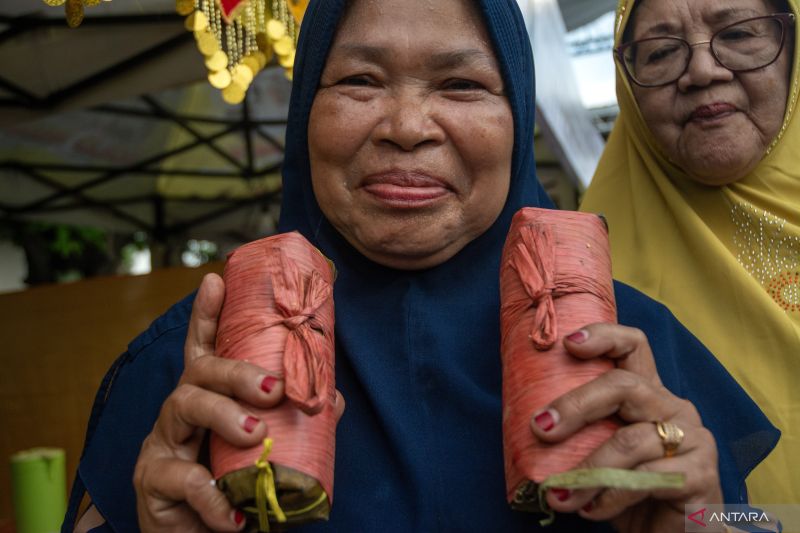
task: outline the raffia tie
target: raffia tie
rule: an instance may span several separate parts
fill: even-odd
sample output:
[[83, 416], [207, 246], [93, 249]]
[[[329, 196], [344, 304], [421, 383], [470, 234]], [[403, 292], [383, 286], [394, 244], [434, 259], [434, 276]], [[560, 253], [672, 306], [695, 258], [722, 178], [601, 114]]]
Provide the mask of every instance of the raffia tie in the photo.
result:
[[511, 266], [517, 274], [526, 293], [531, 298], [531, 307], [535, 307], [534, 325], [529, 335], [536, 349], [540, 351], [549, 350], [558, 338], [558, 330], [554, 299], [565, 295], [580, 292], [597, 292], [591, 287], [582, 285], [578, 279], [555, 279], [554, 273], [556, 269], [556, 247], [551, 228], [547, 225], [525, 225], [520, 230], [520, 241], [516, 245], [514, 254], [510, 261]]
[[[527, 294], [531, 300], [531, 306], [536, 308], [533, 329], [529, 335], [536, 349], [541, 351], [549, 349], [554, 343], [557, 337], [557, 327], [554, 300], [554, 293], [557, 288], [552, 275], [555, 269], [555, 247], [552, 242], [552, 234], [547, 226], [539, 226], [535, 228], [525, 225], [520, 231], [520, 241], [516, 246], [516, 252], [511, 261], [511, 266], [516, 272]], [[534, 232], [540, 234], [535, 237]]]
[[325, 360], [323, 354], [323, 336], [329, 334], [328, 329], [317, 316], [318, 309], [331, 297], [332, 288], [315, 270], [308, 280], [282, 256], [280, 271], [271, 271], [276, 308], [282, 317], [266, 327], [281, 324], [290, 330], [286, 342], [283, 361], [285, 376], [285, 393], [290, 400], [307, 414], [316, 414], [322, 410], [330, 393], [330, 385], [324, 371]]

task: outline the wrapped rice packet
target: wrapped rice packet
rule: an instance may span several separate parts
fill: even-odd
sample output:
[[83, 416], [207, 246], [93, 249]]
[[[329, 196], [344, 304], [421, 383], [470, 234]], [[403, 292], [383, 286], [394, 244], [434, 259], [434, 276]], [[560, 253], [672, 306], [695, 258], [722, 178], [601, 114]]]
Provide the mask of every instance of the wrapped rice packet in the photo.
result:
[[269, 427], [269, 436], [262, 445], [249, 449], [235, 448], [213, 433], [210, 442], [211, 468], [219, 487], [236, 507], [243, 511], [247, 519], [246, 531], [279, 531], [291, 525], [327, 519], [333, 499], [333, 474], [335, 447], [334, 308], [332, 286], [335, 275], [333, 264], [297, 232], [273, 236], [244, 245], [229, 255], [224, 274], [226, 293], [217, 331], [216, 354], [221, 357], [246, 361], [260, 366], [272, 375], [284, 381], [286, 399], [273, 409], [248, 408]]
[[503, 252], [500, 275], [501, 301], [501, 352], [503, 368], [503, 430], [507, 499], [513, 508], [528, 511], [547, 511], [546, 503], [539, 498], [539, 487], [549, 476], [570, 470], [613, 434], [619, 424], [609, 419], [592, 424], [558, 445], [539, 442], [529, 428], [531, 415], [558, 397], [612, 369], [613, 362], [604, 358], [582, 361], [568, 354], [562, 343], [563, 337], [590, 323], [601, 322], [617, 322], [607, 232], [603, 219], [592, 214], [532, 208], [524, 208], [514, 216]]

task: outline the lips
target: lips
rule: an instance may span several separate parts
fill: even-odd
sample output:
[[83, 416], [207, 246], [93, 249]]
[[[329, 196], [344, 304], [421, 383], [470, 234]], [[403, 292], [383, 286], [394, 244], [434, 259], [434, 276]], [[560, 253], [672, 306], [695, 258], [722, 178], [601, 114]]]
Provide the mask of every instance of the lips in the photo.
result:
[[392, 170], [367, 176], [362, 183], [362, 189], [371, 195], [377, 200], [395, 207], [420, 207], [430, 204], [452, 192], [452, 188], [441, 178], [421, 172], [398, 170]]
[[688, 121], [710, 121], [724, 117], [737, 111], [736, 107], [728, 103], [713, 103], [706, 105], [699, 106], [688, 116]]

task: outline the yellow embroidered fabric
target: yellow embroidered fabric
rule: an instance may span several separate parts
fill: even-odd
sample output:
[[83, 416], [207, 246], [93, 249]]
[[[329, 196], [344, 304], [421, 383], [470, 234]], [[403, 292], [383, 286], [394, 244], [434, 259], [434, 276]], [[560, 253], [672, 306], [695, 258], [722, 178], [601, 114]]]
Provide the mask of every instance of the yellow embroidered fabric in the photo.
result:
[[[776, 450], [746, 479], [752, 503], [800, 503], [800, 293], [800, 117], [797, 111], [800, 38], [795, 24], [790, 94], [782, 129], [755, 170], [738, 182], [722, 187], [701, 186], [690, 180], [683, 171], [672, 164], [657, 146], [641, 116], [624, 73], [617, 64], [617, 91], [620, 113], [581, 209], [606, 215], [610, 228], [614, 277], [633, 286], [664, 304], [712, 351], [783, 433]], [[621, 0], [618, 10], [615, 46], [620, 43], [634, 0]], [[793, 12], [798, 15], [798, 0], [788, 0]], [[731, 423], [736, 424], [736, 413], [731, 413]]]

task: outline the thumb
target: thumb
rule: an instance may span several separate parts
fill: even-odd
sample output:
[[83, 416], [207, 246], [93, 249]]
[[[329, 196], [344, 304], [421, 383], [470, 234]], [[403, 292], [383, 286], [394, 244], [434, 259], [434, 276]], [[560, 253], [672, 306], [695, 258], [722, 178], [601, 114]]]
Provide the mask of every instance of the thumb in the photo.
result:
[[184, 350], [185, 364], [203, 356], [215, 354], [215, 341], [219, 315], [225, 295], [225, 283], [218, 274], [207, 274], [203, 279], [194, 301]]

